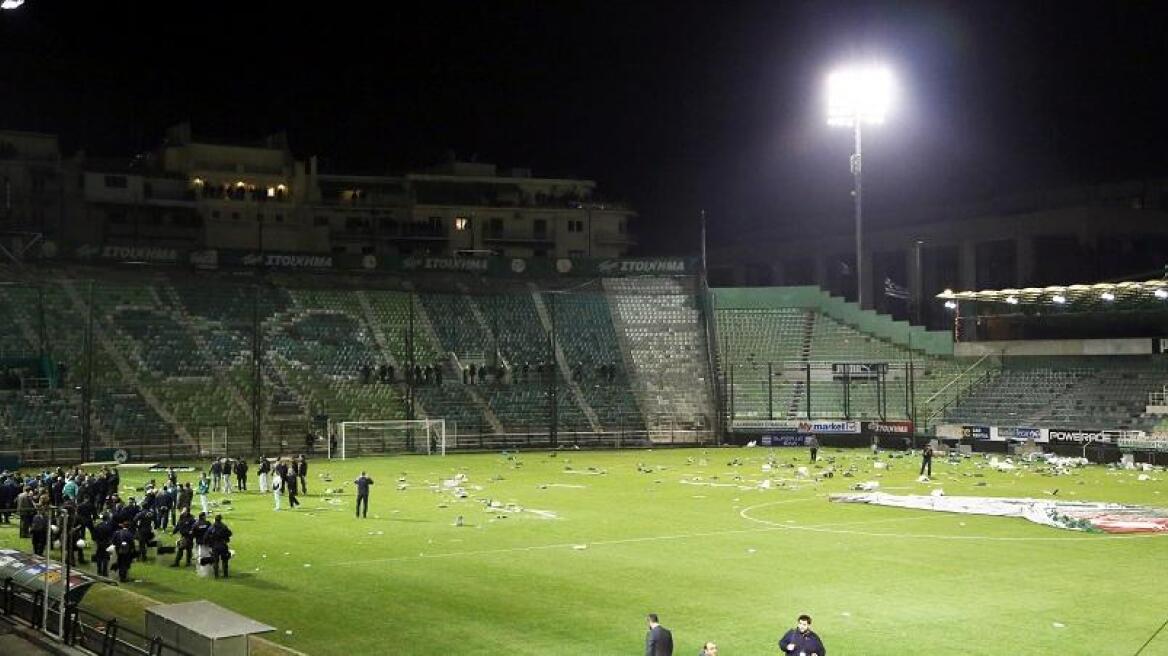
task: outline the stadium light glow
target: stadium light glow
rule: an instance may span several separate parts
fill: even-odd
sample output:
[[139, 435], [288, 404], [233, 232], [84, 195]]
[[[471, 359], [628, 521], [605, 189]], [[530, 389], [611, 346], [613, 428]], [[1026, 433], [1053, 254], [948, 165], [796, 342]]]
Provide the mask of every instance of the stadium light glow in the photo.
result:
[[1052, 297], [1052, 301], [1057, 304], [1065, 304], [1067, 299], [1061, 294], [1057, 294]]
[[18, 8], [24, 4], [25, 0], [4, 0], [0, 5], [0, 9], [9, 10]]
[[1115, 296], [1112, 292], [1108, 291], [1102, 293], [1100, 297], [1103, 301], [1110, 302], [1115, 300]]
[[956, 310], [958, 306], [957, 302], [953, 300], [948, 300], [944, 302], [944, 307], [950, 310]]
[[850, 127], [859, 122], [874, 124], [882, 124], [885, 119], [894, 97], [894, 82], [890, 71], [881, 65], [866, 65], [845, 67], [832, 72], [827, 79], [827, 121], [829, 125]]
[[884, 122], [894, 95], [893, 75], [884, 66], [871, 64], [844, 67], [829, 74], [827, 80], [827, 125], [851, 127], [854, 132], [855, 150], [850, 159], [850, 167], [855, 180], [853, 192], [855, 211], [855, 263], [856, 301], [859, 308], [864, 309], [863, 243], [862, 238], [862, 124], [880, 124]]
[[1161, 288], [1157, 288], [1154, 293], [1155, 297], [1162, 300], [1164, 299], [1168, 299], [1168, 290]]
[[1008, 296], [1006, 299], [1006, 303], [1010, 304], [1011, 305], [1016, 305], [1019, 303], [1019, 299], [1015, 296]]

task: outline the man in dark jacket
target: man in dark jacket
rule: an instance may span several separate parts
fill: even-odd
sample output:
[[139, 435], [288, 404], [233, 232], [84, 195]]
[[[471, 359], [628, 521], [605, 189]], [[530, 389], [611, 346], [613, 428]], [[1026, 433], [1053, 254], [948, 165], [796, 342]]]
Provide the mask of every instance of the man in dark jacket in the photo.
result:
[[131, 530], [129, 522], [124, 522], [113, 535], [113, 544], [115, 548], [117, 560], [117, 568], [119, 581], [124, 582], [128, 581], [128, 573], [132, 564], [135, 553], [135, 533]]
[[171, 567], [179, 567], [184, 551], [186, 554], [186, 566], [190, 567], [193, 551], [193, 536], [195, 525], [195, 519], [188, 510], [184, 511], [175, 524], [172, 534], [178, 534], [179, 538], [176, 547], [176, 553], [174, 562]]
[[296, 470], [300, 485], [300, 491], [306, 494], [307, 492], [306, 477], [308, 469], [307, 461], [304, 454], [300, 454], [296, 464]]
[[922, 454], [922, 461], [919, 476], [926, 475], [931, 478], [931, 467], [934, 454], [933, 448], [931, 443], [925, 445]]
[[794, 656], [826, 656], [827, 652], [818, 635], [810, 629], [811, 619], [809, 615], [803, 614], [798, 617], [797, 627], [789, 630], [779, 639], [779, 646], [782, 652]]
[[36, 555], [44, 556], [48, 539], [49, 527], [48, 517], [38, 511], [32, 518], [29, 531], [32, 542], [33, 550]]
[[649, 630], [646, 635], [645, 646], [645, 656], [672, 656], [673, 652], [673, 644], [671, 632], [666, 628], [660, 625], [657, 613], [650, 613], [647, 617]]
[[90, 530], [95, 549], [93, 558], [98, 575], [108, 577], [110, 556], [108, 549], [111, 543], [115, 527], [110, 518], [109, 513], [105, 513], [97, 523], [93, 524]]
[[215, 521], [207, 530], [204, 536], [204, 542], [210, 546], [214, 563], [214, 574], [217, 579], [220, 574], [220, 563], [222, 563], [223, 577], [228, 578], [228, 563], [231, 557], [228, 546], [232, 533], [222, 520], [222, 515], [216, 515]]
[[241, 458], [235, 462], [234, 471], [236, 478], [236, 487], [238, 491], [246, 491], [248, 466], [245, 459]]
[[358, 479], [354, 481], [357, 493], [357, 502], [356, 509], [357, 517], [366, 517], [368, 508], [369, 488], [373, 483], [373, 479], [367, 476], [364, 470]]
[[0, 482], [0, 523], [8, 524], [11, 523], [11, 514], [15, 512], [16, 498], [20, 491], [14, 476], [9, 476], [5, 475]]

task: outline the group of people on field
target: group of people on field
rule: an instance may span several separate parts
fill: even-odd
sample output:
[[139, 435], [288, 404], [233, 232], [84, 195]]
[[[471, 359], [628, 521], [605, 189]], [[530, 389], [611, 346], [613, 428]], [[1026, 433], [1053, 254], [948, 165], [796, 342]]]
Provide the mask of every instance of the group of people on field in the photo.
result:
[[[821, 639], [811, 628], [811, 617], [805, 613], [798, 617], [796, 625], [779, 638], [778, 645], [781, 653], [791, 656], [827, 656], [827, 651]], [[674, 652], [672, 632], [660, 624], [659, 617], [655, 612], [647, 615], [648, 630], [645, 639], [645, 656], [672, 656]], [[705, 641], [698, 653], [698, 656], [718, 656], [718, 647], [714, 641]]]

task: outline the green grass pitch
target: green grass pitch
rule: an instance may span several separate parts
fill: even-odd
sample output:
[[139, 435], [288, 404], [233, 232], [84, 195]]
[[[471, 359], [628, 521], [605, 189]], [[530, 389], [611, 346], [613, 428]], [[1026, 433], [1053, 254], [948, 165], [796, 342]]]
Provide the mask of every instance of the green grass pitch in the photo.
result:
[[[191, 570], [171, 569], [166, 560], [134, 565], [127, 588], [162, 602], [205, 598], [279, 628], [271, 639], [308, 654], [641, 654], [647, 612], [657, 612], [674, 633], [677, 654], [696, 653], [703, 640], [716, 640], [723, 655], [777, 654], [776, 638], [806, 611], [832, 654], [884, 655], [925, 654], [1136, 654], [1168, 654], [1168, 630], [1152, 638], [1168, 617], [1168, 536], [1108, 536], [1047, 528], [1020, 520], [828, 503], [826, 495], [875, 479], [884, 491], [1042, 497], [1057, 488], [1060, 497], [1168, 506], [1168, 474], [1154, 471], [1146, 482], [1133, 473], [1091, 466], [1057, 478], [1026, 468], [1009, 474], [990, 470], [981, 455], [953, 464], [937, 459], [932, 484], [916, 482], [918, 458], [881, 456], [891, 468], [877, 471], [867, 451], [822, 450], [821, 467], [833, 461], [837, 476], [819, 481], [799, 479], [790, 464], [806, 465], [806, 449], [714, 448], [678, 450], [408, 456], [314, 463], [301, 509], [273, 511], [272, 497], [254, 492], [233, 494], [225, 518], [235, 533], [231, 579], [199, 579]], [[368, 520], [354, 519], [352, 480], [364, 469], [375, 479]], [[89, 603], [116, 609], [118, 594], [95, 589]], [[464, 473], [467, 498], [458, 498], [440, 483]], [[0, 530], [0, 544], [29, 548], [13, 527]], [[124, 481], [139, 486], [149, 475], [127, 470]], [[768, 455], [779, 461], [773, 472], [762, 471]], [[488, 500], [513, 507], [488, 513]], [[763, 478], [779, 482], [771, 489], [758, 489]]]

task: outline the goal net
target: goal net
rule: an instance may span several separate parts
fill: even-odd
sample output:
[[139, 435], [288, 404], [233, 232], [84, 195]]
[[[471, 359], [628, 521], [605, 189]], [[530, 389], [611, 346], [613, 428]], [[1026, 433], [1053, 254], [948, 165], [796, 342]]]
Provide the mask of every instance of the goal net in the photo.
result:
[[446, 432], [444, 419], [423, 419], [419, 420], [358, 421], [341, 422], [337, 426], [337, 443], [335, 449], [330, 445], [329, 457], [341, 459], [397, 453], [413, 453], [446, 455]]

